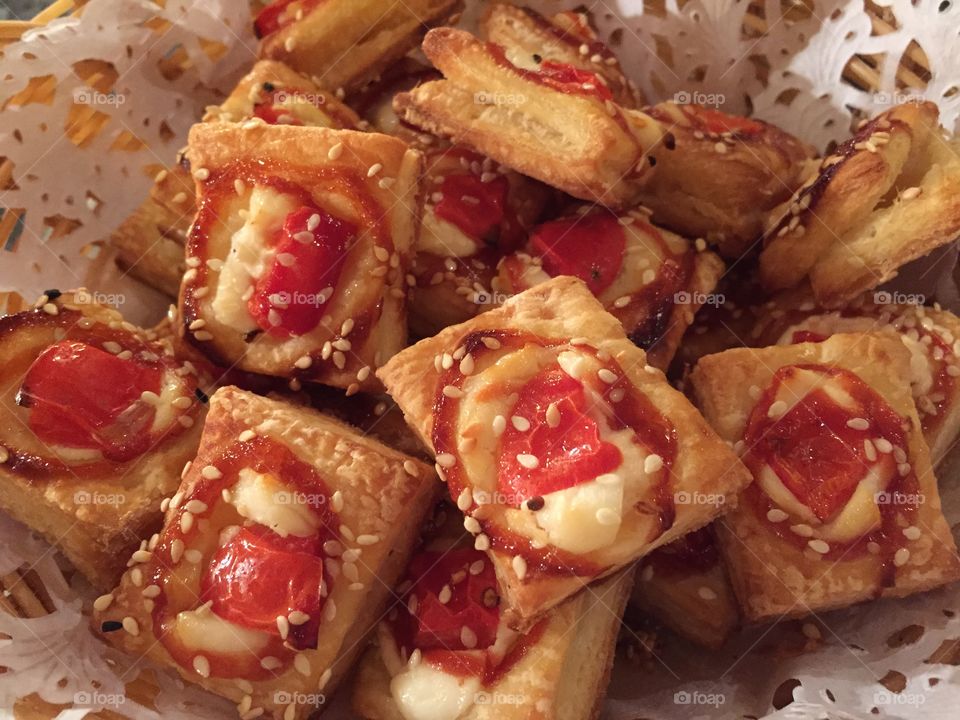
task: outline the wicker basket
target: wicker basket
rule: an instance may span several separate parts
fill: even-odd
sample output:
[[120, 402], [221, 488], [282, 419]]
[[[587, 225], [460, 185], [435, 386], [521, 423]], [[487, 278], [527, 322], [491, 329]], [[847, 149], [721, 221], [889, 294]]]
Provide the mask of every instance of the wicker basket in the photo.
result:
[[[25, 569], [0, 577], [0, 610], [25, 618], [36, 617], [50, 611], [51, 603], [36, 577]], [[54, 19], [73, 13], [82, 12], [85, 0], [55, 0], [31, 21], [0, 21], [0, 48], [19, 39], [24, 32], [44, 25]], [[898, 86], [903, 89], [923, 89], [930, 78], [927, 59], [922, 50], [914, 44], [906, 52], [897, 72]], [[881, 58], [868, 56], [854, 56], [845, 69], [843, 80], [862, 90], [876, 89], [879, 79], [878, 65]], [[78, 144], [100, 132], [103, 122], [91, 107], [77, 105], [71, 118], [74, 129], [70, 134], [71, 141]], [[56, 715], [62, 709], [30, 695], [13, 708], [17, 720], [45, 720]], [[22, 228], [23, 209], [0, 207], [0, 250], [17, 240]], [[56, 90], [49, 79], [32, 78], [23, 91], [10, 100], [15, 104], [42, 101]], [[78, 69], [82, 81], [105, 94], [111, 90], [112, 79], [99, 63], [92, 62]], [[867, 7], [873, 18], [873, 32], [878, 35], [892, 32], [895, 21], [887, 9], [879, 7], [867, 0]], [[759, 37], [765, 32], [767, 25], [761, 1], [751, 6], [744, 29], [748, 36]], [[781, 0], [790, 18], [801, 19], [811, 14], [811, 0]], [[25, 304], [25, 299], [14, 293], [0, 292], [0, 315], [19, 311]], [[150, 697], [156, 686], [148, 676], [142, 676], [128, 687], [131, 696], [138, 699]], [[62, 217], [51, 226], [49, 238], [53, 239], [68, 234], [75, 226], [75, 221]], [[0, 188], [7, 187], [11, 181], [12, 165], [4, 159], [0, 161]], [[135, 149], [140, 141], [128, 134], [118, 141], [116, 149]], [[664, 0], [644, 0], [652, 13], [664, 12]], [[174, 72], [183, 58], [174, 53], [165, 60]], [[122, 717], [113, 712], [105, 711], [90, 716], [110, 720]], [[254, 0], [254, 9], [262, 3]]]

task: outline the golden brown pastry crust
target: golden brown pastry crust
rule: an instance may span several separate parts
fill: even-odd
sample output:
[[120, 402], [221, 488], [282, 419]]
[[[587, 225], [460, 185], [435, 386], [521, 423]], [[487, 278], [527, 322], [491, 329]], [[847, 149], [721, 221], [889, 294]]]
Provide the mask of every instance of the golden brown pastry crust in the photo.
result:
[[[617, 363], [632, 386], [647, 398], [676, 430], [676, 454], [669, 483], [670, 493], [695, 492], [724, 497], [724, 503], [677, 505], [672, 526], [653, 540], [646, 538], [639, 515], [627, 514], [616, 540], [610, 546], [577, 557], [591, 561], [595, 569], [571, 568], [571, 574], [518, 576], [510, 553], [496, 547], [489, 552], [497, 569], [510, 623], [526, 628], [533, 619], [599, 577], [603, 577], [657, 547], [706, 524], [720, 512], [734, 506], [736, 494], [749, 482], [749, 474], [726, 444], [720, 441], [686, 399], [668, 385], [661, 372], [646, 365], [645, 353], [626, 338], [619, 322], [605, 311], [580, 280], [562, 275], [507, 300], [503, 305], [458, 326], [449, 327], [437, 335], [401, 352], [377, 373], [427, 447], [437, 452], [433, 442], [435, 417], [434, 404], [443, 389], [441, 358], [445, 353], [453, 353], [468, 335], [485, 330], [517, 331], [541, 338], [581, 339], [601, 352], [605, 352]], [[491, 516], [502, 522], [505, 505], [485, 505], [484, 520]], [[495, 439], [481, 438], [478, 447]]]
[[932, 102], [903, 104], [874, 118], [821, 163], [819, 174], [811, 177], [786, 205], [773, 216], [777, 218], [766, 233], [760, 267], [762, 280], [770, 291], [792, 287], [808, 276], [819, 303], [836, 308], [866, 290], [892, 279], [900, 266], [954, 239], [960, 229], [960, 166], [955, 145], [943, 139], [938, 124], [938, 110]]
[[614, 102], [626, 108], [638, 109], [642, 103], [642, 96], [637, 86], [625, 76], [616, 55], [600, 40], [586, 13], [574, 11], [558, 13], [548, 18], [528, 7], [519, 7], [499, 0], [488, 7], [481, 21], [481, 33], [488, 40], [504, 47], [509, 58], [519, 64], [538, 63], [537, 59], [562, 63], [591, 72], [601, 77], [613, 95]]
[[[403, 571], [423, 516], [433, 503], [438, 487], [435, 475], [427, 465], [358, 434], [345, 425], [312, 410], [227, 387], [216, 392], [210, 399], [210, 410], [199, 449], [179, 488], [180, 498], [187, 498], [200, 480], [202, 468], [217, 461], [242, 432], [250, 429], [258, 437], [281, 443], [320, 474], [332, 493], [341, 492], [343, 504], [337, 515], [350, 534], [340, 530], [342, 545], [361, 550], [357, 581], [348, 581], [343, 577], [333, 583], [327, 602], [336, 603], [335, 617], [320, 622], [318, 647], [300, 652], [309, 663], [306, 674], [291, 664], [266, 680], [244, 681], [216, 677], [204, 678], [190, 668], [182, 668], [155, 637], [151, 612], [134, 575], [151, 578], [153, 557], [135, 559], [106, 607], [95, 612], [94, 622], [97, 627], [131, 618], [136, 621], [136, 633], [131, 633], [128, 627], [103, 633], [107, 641], [125, 651], [176, 669], [184, 679], [251, 708], [264, 707], [266, 717], [287, 720], [307, 717], [316, 708], [295, 702], [297, 697], [316, 698], [320, 692], [330, 695], [349, 670], [353, 657], [362, 649], [364, 637], [377, 621], [390, 590]], [[166, 516], [164, 533], [173, 524], [180, 524], [183, 510], [171, 501]], [[377, 542], [363, 545], [355, 539], [376, 536]], [[282, 698], [294, 698], [291, 711]], [[348, 586], [353, 582], [362, 583], [362, 591]]]
[[160, 356], [169, 354], [152, 333], [127, 324], [117, 311], [91, 301], [92, 296], [83, 290], [50, 299], [46, 310], [40, 307], [0, 319], [0, 368], [11, 375], [5, 384], [1, 426], [5, 428], [0, 449], [0, 506], [13, 517], [46, 536], [98, 590], [112, 588], [123, 571], [126, 559], [141, 540], [160, 527], [159, 501], [176, 487], [180, 467], [196, 450], [204, 413], [203, 403], [191, 396], [192, 405], [182, 411], [183, 421], [171, 433], [158, 439], [144, 454], [125, 462], [101, 461], [86, 465], [81, 462], [56, 465], [54, 451], [33, 435], [26, 422], [28, 410], [17, 407], [15, 398], [26, 370], [40, 352], [61, 339], [87, 339], [86, 331], [129, 335], [136, 346]]
[[[597, 297], [607, 311], [620, 320], [628, 337], [646, 352], [649, 364], [666, 372], [685, 334], [699, 308], [718, 300], [713, 292], [724, 270], [724, 263], [716, 254], [706, 251], [702, 239], [698, 245], [650, 223], [647, 213], [632, 211], [618, 218], [618, 226], [625, 234], [623, 261], [615, 278]], [[495, 296], [515, 294], [550, 278], [534, 248], [530, 246], [526, 252], [515, 253], [500, 262], [497, 277], [493, 284]]]
[[[722, 560], [706, 561], [696, 557], [688, 563], [684, 554], [674, 555], [669, 546], [657, 550], [644, 558], [639, 564], [629, 603], [630, 607], [643, 611], [674, 632], [696, 644], [715, 649], [721, 647], [739, 625], [739, 609]], [[711, 542], [716, 542], [708, 526], [696, 534], [710, 532]], [[682, 544], [686, 541], [681, 537], [676, 543]]]
[[666, 151], [657, 152], [656, 179], [644, 189], [639, 200], [653, 211], [653, 221], [691, 238], [703, 238], [727, 258], [737, 258], [746, 253], [762, 235], [767, 214], [787, 199], [801, 184], [805, 162], [813, 153], [805, 144], [777, 127], [758, 120], [736, 117], [698, 106], [664, 102], [646, 109], [647, 113], [661, 123], [672, 140]]
[[313, 78], [318, 85], [333, 90], [355, 91], [375, 78], [415, 46], [426, 29], [442, 24], [463, 8], [462, 0], [408, 0], [386, 3], [381, 0], [326, 0], [305, 12], [302, 17], [261, 39], [260, 56], [280, 61]]
[[[220, 123], [195, 125], [190, 134], [190, 153], [198, 188], [199, 204], [207, 203], [208, 221], [201, 210], [187, 245], [189, 271], [184, 275], [179, 304], [184, 336], [215, 364], [264, 374], [320, 382], [353, 391], [378, 387], [372, 371], [406, 344], [405, 275], [418, 221], [421, 156], [401, 141], [384, 135], [323, 128]], [[358, 226], [358, 238], [349, 249], [331, 301], [325, 306], [327, 319], [305, 335], [281, 339], [262, 332], [247, 340], [242, 333], [219, 320], [213, 306], [218, 294], [218, 279], [233, 242], [231, 237], [245, 222], [239, 215], [260, 181], [235, 186], [234, 181], [254, 170], [260, 177], [283, 179], [308, 191], [316, 205]], [[218, 178], [225, 191], [208, 198]], [[226, 224], [218, 218], [232, 218]]]
[[754, 404], [749, 387], [766, 388], [778, 367], [812, 363], [850, 370], [878, 394], [909, 424], [907, 460], [915, 471], [923, 501], [918, 506], [914, 536], [892, 537], [888, 541], [909, 551], [908, 558], [897, 567], [890, 566], [895, 581], [887, 587], [881, 584], [884, 559], [871, 553], [856, 554], [847, 559], [828, 559], [777, 536], [746, 500], [716, 524], [733, 586], [747, 620], [759, 621], [842, 607], [878, 596], [900, 597], [936, 587], [960, 577], [960, 565], [950, 530], [942, 514], [937, 486], [909, 387], [901, 380], [909, 375], [909, 353], [893, 333], [839, 334], [824, 342], [754, 349], [736, 349], [703, 358], [689, 378], [703, 414], [725, 440], [734, 444], [743, 439], [745, 424]]
[[[538, 640], [505, 675], [479, 692], [489, 702], [473, 704], [461, 720], [588, 720], [598, 717], [613, 660], [620, 620], [633, 578], [633, 569], [628, 569], [603, 581], [556, 607], [543, 620], [544, 628]], [[404, 720], [390, 692], [390, 675], [375, 645], [367, 651], [360, 662], [353, 685], [353, 711], [366, 720]]]
[[650, 178], [652, 169], [647, 154], [658, 147], [663, 133], [659, 123], [638, 111], [628, 110], [590, 94], [568, 94], [536, 80], [538, 73], [520, 69], [500, 57], [503, 51], [455, 28], [438, 28], [428, 33], [422, 47], [427, 56], [444, 75], [444, 80], [425, 83], [411, 91], [397, 95], [393, 104], [403, 119], [434, 134], [448, 137], [524, 174], [582, 199], [596, 201], [613, 208], [630, 204]]

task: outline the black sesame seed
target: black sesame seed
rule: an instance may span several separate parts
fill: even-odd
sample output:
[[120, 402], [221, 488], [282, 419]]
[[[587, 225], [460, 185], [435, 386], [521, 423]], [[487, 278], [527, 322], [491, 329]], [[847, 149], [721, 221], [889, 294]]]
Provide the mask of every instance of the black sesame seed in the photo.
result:
[[649, 165], [652, 167], [656, 166], [657, 162], [657, 161], [656, 157], [652, 155], [648, 155], [647, 158]]
[[275, 90], [275, 86], [272, 83], [268, 82], [264, 82], [262, 87], [264, 91], [268, 92], [272, 92]]
[[113, 632], [122, 629], [123, 626], [121, 622], [117, 621], [106, 621], [101, 624], [101, 632], [106, 633]]
[[527, 509], [533, 511], [537, 511], [541, 510], [545, 506], [545, 502], [542, 496], [536, 496], [531, 498], [526, 501], [526, 505]]
[[542, 56], [538, 54], [533, 54], [533, 59], [535, 63], [540, 64], [542, 61]]
[[208, 403], [209, 399], [206, 393], [200, 388], [196, 388], [195, 395], [200, 402], [205, 404]]
[[63, 294], [57, 289], [48, 289], [42, 293], [47, 296], [50, 301], [54, 300], [60, 297]]
[[667, 149], [671, 150], [675, 149], [676, 145], [676, 141], [675, 137], [671, 132], [667, 132], [664, 137], [664, 144]]

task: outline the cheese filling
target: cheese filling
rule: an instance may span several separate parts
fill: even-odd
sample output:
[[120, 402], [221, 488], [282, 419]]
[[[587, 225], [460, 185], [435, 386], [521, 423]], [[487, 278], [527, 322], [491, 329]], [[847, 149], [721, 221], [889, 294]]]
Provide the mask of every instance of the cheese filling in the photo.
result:
[[239, 473], [239, 479], [232, 489], [229, 502], [234, 505], [241, 516], [251, 521], [269, 528], [280, 536], [310, 537], [316, 534], [320, 527], [320, 521], [305, 498], [270, 474], [259, 473], [249, 468], [242, 468]]
[[177, 641], [184, 646], [199, 653], [222, 654], [258, 653], [266, 647], [270, 639], [269, 635], [263, 632], [242, 627], [219, 617], [208, 608], [184, 611], [177, 614], [172, 631]]
[[231, 236], [230, 249], [220, 272], [211, 306], [215, 320], [242, 333], [247, 333], [255, 330], [259, 327], [247, 308], [247, 301], [251, 287], [273, 264], [275, 253], [270, 246], [269, 239], [281, 229], [287, 216], [298, 208], [295, 198], [258, 185], [251, 190], [245, 223]]

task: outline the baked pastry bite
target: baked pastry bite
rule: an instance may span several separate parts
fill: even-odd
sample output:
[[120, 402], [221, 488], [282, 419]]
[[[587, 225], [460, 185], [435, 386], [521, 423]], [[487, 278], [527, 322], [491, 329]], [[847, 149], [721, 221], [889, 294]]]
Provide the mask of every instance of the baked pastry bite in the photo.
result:
[[746, 618], [757, 621], [804, 615], [879, 597], [900, 597], [937, 587], [960, 577], [960, 565], [951, 531], [942, 513], [936, 481], [908, 383], [911, 354], [892, 332], [835, 335], [823, 342], [757, 349], [736, 349], [702, 358], [689, 379], [704, 415], [724, 439], [736, 446], [756, 480], [743, 494], [739, 506], [716, 524], [731, 580]]
[[411, 270], [409, 310], [411, 331], [418, 337], [430, 336], [450, 325], [465, 321], [496, 304], [491, 284], [497, 272], [497, 264], [504, 256], [520, 247], [542, 212], [551, 194], [549, 189], [522, 175], [498, 166], [491, 160], [463, 147], [455, 146], [425, 152], [424, 203], [421, 225]]
[[436, 497], [437, 481], [429, 466], [360, 435], [340, 423], [311, 410], [227, 387], [211, 396], [208, 418], [195, 460], [186, 466], [179, 491], [162, 504], [166, 514], [163, 530], [132, 558], [133, 564], [115, 591], [96, 600], [94, 622], [110, 644], [175, 669], [184, 679], [237, 702], [241, 716], [253, 717], [259, 707], [264, 717], [288, 720], [308, 717], [338, 685], [376, 620], [413, 547], [418, 525]]
[[[194, 184], [187, 155], [181, 151], [176, 163], [157, 174], [149, 195], [138, 208], [111, 236], [111, 243], [118, 250], [117, 263], [132, 275], [172, 297], [177, 296], [182, 276], [186, 270], [184, 252], [187, 233], [195, 215]], [[331, 93], [321, 90], [316, 84], [279, 62], [263, 60], [257, 62], [221, 105], [207, 107], [204, 122], [236, 122], [256, 118], [270, 124], [310, 125], [338, 128], [355, 128], [360, 122], [359, 117]]]
[[347, 92], [361, 88], [413, 49], [428, 28], [445, 23], [464, 6], [460, 0], [409, 0], [384, 2], [380, 0], [272, 0], [257, 14], [253, 28], [261, 41], [259, 53], [261, 57], [282, 61], [296, 70], [314, 78], [317, 83], [328, 89]]
[[431, 539], [416, 553], [397, 592], [398, 601], [378, 626], [375, 643], [360, 661], [353, 685], [353, 711], [364, 720], [422, 720], [426, 718], [455, 718], [462, 720], [541, 718], [590, 718], [598, 712], [613, 660], [620, 620], [634, 570], [622, 571], [551, 610], [525, 634], [510, 629], [502, 617], [496, 574], [485, 554], [464, 542], [464, 533], [460, 530]]
[[153, 334], [127, 323], [118, 312], [98, 303], [96, 295], [85, 290], [65, 293], [49, 289], [33, 309], [0, 318], [0, 368], [3, 375], [0, 432], [0, 507], [13, 517], [46, 536], [97, 589], [113, 587], [137, 543], [160, 526], [159, 501], [176, 487], [179, 468], [195, 452], [204, 413], [203, 398], [191, 367], [179, 364]]
[[625, 108], [638, 108], [642, 103], [642, 96], [637, 86], [624, 75], [618, 57], [601, 41], [586, 12], [572, 10], [557, 13], [548, 18], [530, 8], [517, 6], [497, 0], [488, 7], [480, 23], [481, 33], [487, 40], [503, 47], [511, 63], [535, 71], [545, 67], [563, 66], [587, 72], [596, 76], [610, 92], [615, 103]]
[[740, 258], [762, 235], [768, 213], [786, 200], [801, 184], [811, 151], [805, 144], [779, 128], [759, 120], [732, 115], [698, 105], [664, 102], [644, 109], [646, 113], [660, 122], [669, 133], [668, 151], [657, 153], [656, 180], [644, 188], [639, 200], [653, 211], [652, 221], [691, 238], [703, 238], [727, 258]]
[[[595, 580], [609, 575], [650, 551], [704, 525], [733, 504], [750, 476], [729, 447], [720, 441], [686, 399], [668, 385], [661, 372], [647, 365], [644, 352], [627, 339], [618, 320], [607, 313], [580, 280], [566, 276], [552, 279], [459, 326], [453, 326], [397, 355], [377, 373], [411, 425], [433, 452], [450, 496], [467, 516], [463, 524], [494, 563], [503, 595], [505, 618], [518, 629], [528, 629], [538, 616]], [[699, 492], [725, 498], [716, 505], [675, 503], [676, 493]]]
[[446, 79], [426, 83], [395, 97], [395, 107], [403, 119], [436, 135], [448, 137], [500, 163], [582, 199], [596, 201], [608, 206], [630, 205], [650, 179], [654, 169], [648, 155], [661, 141], [664, 134], [660, 124], [645, 114], [616, 105], [610, 90], [591, 72], [560, 63], [541, 64], [537, 71], [513, 64], [502, 46], [482, 41], [464, 31], [452, 28], [438, 28], [427, 33], [422, 49]]
[[323, 89], [320, 85], [281, 62], [270, 60], [259, 60], [220, 106], [209, 106], [203, 120], [207, 122], [213, 121], [238, 122], [252, 118], [259, 118], [268, 124], [287, 125], [304, 125], [345, 129], [355, 129], [360, 122], [359, 116], [334, 93]]
[[761, 278], [769, 291], [792, 287], [808, 276], [815, 296], [824, 306], [835, 307], [895, 277], [900, 266], [954, 240], [960, 232], [960, 161], [957, 141], [943, 138], [937, 106], [929, 102], [911, 102], [886, 111], [867, 123], [821, 163], [819, 173], [809, 178], [780, 212], [766, 233], [760, 263]]
[[379, 387], [372, 372], [406, 343], [405, 276], [416, 228], [421, 157], [400, 140], [383, 135], [325, 128], [216, 123], [195, 125], [190, 134], [190, 154], [197, 185], [199, 210], [187, 243], [187, 264], [180, 295], [180, 316], [186, 338], [215, 364], [265, 374], [324, 383], [353, 391]]
[[595, 210], [585, 207], [581, 211], [540, 225], [533, 230], [526, 250], [504, 258], [500, 263], [494, 288], [498, 293], [515, 294], [557, 275], [572, 275], [580, 278], [610, 313], [620, 320], [629, 339], [646, 351], [649, 364], [666, 371], [697, 309], [716, 298], [711, 295], [724, 269], [723, 261], [706, 249], [702, 240], [696, 244], [651, 224], [648, 215], [638, 209], [618, 216], [602, 209]]
[[707, 526], [684, 536], [644, 557], [639, 563], [629, 605], [644, 612], [677, 634], [699, 645], [715, 649], [721, 647], [739, 624], [739, 609], [717, 547], [712, 526]]

